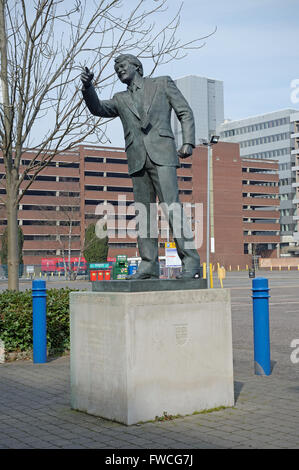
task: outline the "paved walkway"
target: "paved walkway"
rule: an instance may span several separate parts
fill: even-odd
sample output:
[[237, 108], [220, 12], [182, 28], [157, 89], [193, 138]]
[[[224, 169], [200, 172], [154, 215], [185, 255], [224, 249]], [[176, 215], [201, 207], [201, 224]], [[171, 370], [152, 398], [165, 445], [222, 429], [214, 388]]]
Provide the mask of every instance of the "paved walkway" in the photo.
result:
[[70, 409], [69, 386], [69, 360], [67, 356], [52, 360], [45, 364], [34, 364], [30, 361], [17, 361], [0, 365], [0, 449], [93, 449], [191, 449], [212, 448], [216, 449], [261, 448], [299, 448], [299, 363], [292, 363], [290, 357], [293, 350], [290, 346], [292, 340], [299, 338], [299, 277], [294, 274], [290, 277], [285, 274], [282, 278], [274, 277], [270, 281], [271, 292], [270, 311], [272, 373], [269, 377], [255, 376], [253, 368], [252, 326], [252, 313], [250, 285], [245, 277], [240, 286], [232, 289], [233, 336], [234, 352], [235, 407], [207, 413], [194, 415], [167, 421], [146, 423], [141, 425], [126, 426], [74, 411]]

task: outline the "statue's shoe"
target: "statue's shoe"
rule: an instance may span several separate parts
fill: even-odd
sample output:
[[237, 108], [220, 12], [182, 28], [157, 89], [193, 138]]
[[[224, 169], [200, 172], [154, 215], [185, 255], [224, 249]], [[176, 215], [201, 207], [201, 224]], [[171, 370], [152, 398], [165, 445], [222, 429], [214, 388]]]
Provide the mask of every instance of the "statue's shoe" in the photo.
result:
[[176, 279], [199, 279], [200, 277], [200, 271], [198, 270], [194, 270], [190, 271], [183, 271], [176, 276]]

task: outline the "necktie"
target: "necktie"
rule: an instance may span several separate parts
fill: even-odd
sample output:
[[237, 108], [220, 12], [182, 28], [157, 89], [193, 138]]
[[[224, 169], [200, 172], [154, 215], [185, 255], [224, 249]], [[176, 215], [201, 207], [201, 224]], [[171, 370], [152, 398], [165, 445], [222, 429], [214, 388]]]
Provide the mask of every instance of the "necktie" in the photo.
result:
[[132, 94], [134, 94], [138, 88], [136, 84], [134, 82], [129, 88]]
[[150, 131], [151, 127], [152, 127], [148, 119], [144, 110], [144, 87], [138, 88], [135, 84], [131, 84], [133, 85], [131, 88], [132, 98], [141, 120], [141, 130], [146, 134]]
[[138, 88], [134, 83], [133, 86], [131, 88], [132, 97], [136, 108], [140, 116], [140, 117], [142, 121], [144, 115], [143, 102], [143, 92], [141, 88]]

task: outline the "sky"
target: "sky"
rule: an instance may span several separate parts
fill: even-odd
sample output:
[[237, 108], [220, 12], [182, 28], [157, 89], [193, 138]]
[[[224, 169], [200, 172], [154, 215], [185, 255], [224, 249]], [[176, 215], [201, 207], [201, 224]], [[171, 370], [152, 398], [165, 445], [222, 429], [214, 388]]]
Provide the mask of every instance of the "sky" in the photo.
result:
[[[205, 40], [205, 46], [196, 50], [190, 50], [187, 56], [182, 59], [160, 66], [155, 72], [154, 76], [169, 75], [174, 79], [187, 75], [197, 75], [224, 81], [224, 115], [226, 119], [236, 120], [285, 108], [299, 109], [299, 51], [298, 36], [299, 0], [184, 0], [177, 37], [184, 43], [207, 35], [217, 29], [213, 35]], [[108, 125], [106, 134], [110, 140], [109, 146], [124, 147], [122, 126], [118, 117]], [[182, 0], [168, 0], [169, 10], [155, 16], [156, 28], [162, 27], [171, 19], [182, 3]], [[127, 14], [136, 6], [137, 0], [124, 0], [123, 4]], [[86, 4], [86, 17], [88, 18], [98, 0], [89, 0]], [[151, 72], [151, 64], [146, 59], [143, 63], [145, 76]], [[145, 7], [152, 7], [158, 0], [145, 0]], [[114, 91], [125, 90], [126, 86], [118, 82]], [[105, 88], [101, 97], [106, 99], [110, 89]], [[73, 0], [64, 0], [63, 6], [73, 5]], [[78, 87], [82, 86], [78, 77]], [[92, 44], [96, 44], [94, 38]]]
[[[292, 108], [299, 109], [299, 91], [297, 95], [297, 102], [292, 102], [291, 98], [295, 91], [291, 86], [292, 81], [299, 89], [299, 51], [298, 34], [299, 0], [185, 0], [181, 15], [181, 21], [178, 34], [181, 39], [185, 41], [207, 35], [217, 27], [216, 33], [205, 41], [206, 45], [201, 49], [190, 51], [187, 57], [161, 66], [154, 75], [169, 75], [174, 79], [187, 75], [197, 75], [224, 81], [224, 110], [225, 118], [235, 120], [284, 108]], [[119, 120], [110, 125], [108, 132], [112, 145], [123, 146], [121, 125]], [[171, 13], [182, 3], [178, 0], [171, 0]], [[145, 75], [149, 72], [145, 67]], [[126, 3], [130, 6], [130, 0]]]
[[189, 35], [201, 32], [205, 33], [217, 25], [217, 31], [214, 36], [208, 39], [205, 47], [198, 51], [194, 51], [184, 60], [184, 64], [171, 64], [173, 74], [189, 74], [193, 73], [212, 78], [223, 80], [225, 97], [225, 117], [232, 119], [237, 119], [282, 108], [295, 107], [290, 98], [290, 84], [293, 79], [299, 78], [298, 18], [299, 14], [299, 0], [224, 0], [211, 0], [207, 1], [197, 0], [185, 0], [182, 18], [182, 28], [186, 27]]

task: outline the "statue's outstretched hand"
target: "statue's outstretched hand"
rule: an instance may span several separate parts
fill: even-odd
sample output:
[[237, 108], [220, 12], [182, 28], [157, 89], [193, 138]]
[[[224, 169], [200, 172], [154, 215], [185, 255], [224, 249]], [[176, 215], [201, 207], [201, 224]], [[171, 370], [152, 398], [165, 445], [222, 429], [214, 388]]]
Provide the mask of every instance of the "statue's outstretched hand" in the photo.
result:
[[92, 81], [94, 77], [94, 73], [92, 73], [86, 66], [85, 68], [81, 75], [81, 80], [85, 88], [88, 88], [91, 84]]
[[180, 158], [186, 158], [192, 155], [193, 149], [192, 145], [190, 144], [183, 144], [179, 150], [178, 149], [178, 154]]

